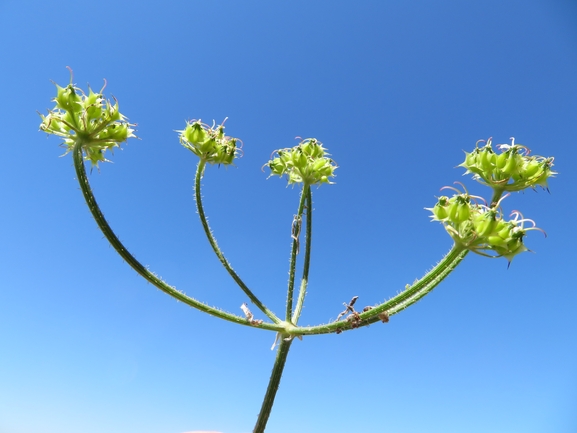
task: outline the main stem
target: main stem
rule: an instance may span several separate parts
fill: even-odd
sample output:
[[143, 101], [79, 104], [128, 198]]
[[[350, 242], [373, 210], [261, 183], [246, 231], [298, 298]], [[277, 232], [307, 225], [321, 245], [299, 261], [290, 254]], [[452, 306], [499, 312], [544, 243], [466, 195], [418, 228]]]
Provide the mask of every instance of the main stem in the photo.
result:
[[277, 350], [275, 361], [269, 382], [257, 421], [253, 430], [253, 433], [262, 433], [265, 431], [266, 425], [272, 409], [283, 371], [291, 344], [294, 339], [290, 336], [280, 334], [280, 344]]
[[[291, 319], [295, 325], [301, 312], [307, 285], [310, 262], [312, 223], [311, 215], [312, 213], [312, 202], [310, 186], [305, 184], [302, 189], [297, 214], [294, 218], [292, 228], [292, 234], [293, 240], [292, 244], [287, 295], [286, 318], [286, 322], [291, 323]], [[263, 402], [261, 408], [253, 433], [263, 433], [264, 431], [274, 403], [290, 347], [295, 336], [280, 333], [276, 335], [280, 342], [277, 351], [275, 361]], [[305, 254], [305, 262], [303, 272], [303, 276], [296, 309], [293, 314], [292, 308], [293, 306], [293, 296], [296, 265], [296, 258], [299, 251], [300, 233], [302, 226], [302, 218], [306, 202], [307, 209], [306, 237]]]

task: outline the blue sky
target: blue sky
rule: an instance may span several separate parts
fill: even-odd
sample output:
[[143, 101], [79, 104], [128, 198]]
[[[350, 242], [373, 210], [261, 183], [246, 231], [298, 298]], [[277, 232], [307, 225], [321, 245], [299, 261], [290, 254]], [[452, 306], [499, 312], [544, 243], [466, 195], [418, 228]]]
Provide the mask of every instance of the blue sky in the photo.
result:
[[297, 207], [299, 190], [260, 171], [275, 149], [296, 145], [295, 136], [321, 139], [339, 165], [336, 184], [313, 190], [315, 228], [309, 293], [301, 324], [319, 324], [335, 318], [353, 295], [365, 306], [386, 300], [433, 266], [451, 246], [451, 239], [423, 208], [433, 206], [440, 187], [462, 180], [473, 194], [490, 194], [455, 168], [480, 138], [504, 144], [512, 136], [539, 155], [554, 156], [557, 175], [547, 191], [516, 193], [504, 202], [505, 211], [519, 209], [547, 232], [548, 238], [531, 231], [525, 243], [533, 252], [519, 255], [508, 270], [506, 261], [471, 256], [431, 295], [385, 324], [336, 335], [309, 337], [293, 345], [268, 428], [271, 433], [369, 431], [447, 433], [568, 433], [577, 430], [577, 296], [574, 283], [577, 133], [577, 5], [571, 1], [395, 1], [344, 2], [176, 1], [161, 5], [138, 2], [6, 1], [0, 2], [0, 70], [4, 95], [0, 110], [4, 146], [0, 188], [3, 205], [0, 214], [0, 433], [178, 433], [199, 429], [246, 433], [252, 430], [274, 358], [272, 333], [238, 326], [206, 316], [171, 299], [142, 280], [108, 246], [90, 216], [77, 185], [70, 155], [61, 159], [57, 139], [38, 132], [39, 112], [51, 107], [54, 88], [49, 79], [67, 85], [71, 66], [76, 84], [100, 89], [106, 77], [106, 93], [118, 98], [122, 112], [138, 125], [138, 135], [90, 177], [97, 199], [119, 237], [143, 263], [189, 295], [238, 314], [245, 298], [220, 266], [204, 237], [191, 199], [196, 158], [179, 145], [176, 132], [188, 119], [227, 120], [227, 133], [244, 141], [244, 155], [235, 168], [209, 168], [204, 179], [205, 206], [217, 239], [236, 270], [269, 307], [280, 313], [284, 308], [292, 217]]

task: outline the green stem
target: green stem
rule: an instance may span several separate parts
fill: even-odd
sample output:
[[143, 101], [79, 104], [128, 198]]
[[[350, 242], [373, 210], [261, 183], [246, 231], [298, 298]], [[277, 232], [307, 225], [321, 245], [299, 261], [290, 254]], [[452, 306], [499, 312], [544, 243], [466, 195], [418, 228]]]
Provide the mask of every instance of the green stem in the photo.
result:
[[310, 188], [306, 183], [302, 188], [297, 215], [293, 218], [292, 233], [293, 240], [292, 245], [289, 272], [289, 278], [287, 294], [286, 313], [286, 321], [290, 323], [291, 319], [293, 306], [293, 299], [294, 285], [296, 266], [296, 259], [299, 249], [299, 239], [302, 220], [302, 216], [304, 209], [307, 193]]
[[214, 236], [213, 235], [206, 218], [202, 202], [201, 187], [201, 181], [206, 163], [205, 161], [201, 159], [198, 164], [195, 179], [195, 194], [197, 209], [204, 231], [213, 250], [216, 255], [229, 274], [238, 285], [254, 304], [268, 317], [275, 323], [279, 323], [282, 321], [258, 299], [246, 285], [234, 270], [220, 249]]
[[[391, 299], [377, 306], [366, 312], [358, 314], [360, 319], [356, 327], [362, 327], [383, 319], [378, 315], [387, 314], [389, 317], [398, 313], [416, 302], [429, 293], [443, 280], [447, 277], [464, 258], [469, 251], [460, 246], [454, 245], [444, 258], [422, 278]], [[322, 334], [353, 329], [352, 323], [346, 320], [317, 326], [307, 327], [298, 327], [291, 331], [291, 335], [307, 335]]]
[[505, 190], [494, 189], [493, 195], [490, 206], [492, 207], [496, 205], [500, 199], [504, 191]]
[[[272, 409], [283, 371], [291, 344], [293, 340], [291, 337], [281, 334], [280, 337], [281, 342], [277, 350], [275, 361], [269, 382], [257, 421], [253, 430], [253, 433], [262, 433], [265, 431], [266, 425]], [[283, 339], [288, 337], [288, 340]]]
[[312, 227], [312, 193], [309, 185], [307, 186], [306, 197], [306, 239], [303, 272], [296, 306], [292, 318], [292, 323], [296, 325], [298, 322], [303, 306], [308, 282], [310, 263]]
[[104, 217], [92, 192], [86, 173], [83, 157], [83, 142], [78, 140], [73, 149], [73, 159], [78, 181], [86, 202], [97, 224], [107, 239], [120, 256], [139, 274], [149, 282], [165, 293], [186, 304], [199, 310], [228, 321], [248, 326], [280, 332], [284, 331], [284, 327], [277, 324], [264, 323], [260, 324], [255, 324], [242, 317], [217, 309], [188, 296], [172, 287], [145, 268], [126, 248], [120, 241], [113, 231]]

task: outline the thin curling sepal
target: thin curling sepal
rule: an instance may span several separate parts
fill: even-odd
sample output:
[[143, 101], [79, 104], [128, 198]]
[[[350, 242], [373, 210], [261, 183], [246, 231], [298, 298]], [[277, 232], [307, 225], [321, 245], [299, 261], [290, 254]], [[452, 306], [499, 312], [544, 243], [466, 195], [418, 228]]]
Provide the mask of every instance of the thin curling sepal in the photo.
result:
[[66, 148], [65, 154], [71, 152], [77, 142], [81, 143], [85, 160], [91, 161], [92, 166], [98, 166], [99, 162], [106, 161], [105, 152], [119, 146], [129, 138], [135, 137], [133, 125], [127, 122], [127, 118], [119, 112], [118, 101], [114, 97], [114, 103], [105, 99], [102, 93], [106, 83], [99, 93], [94, 93], [90, 87], [87, 95], [71, 82], [67, 87], [62, 87], [55, 83], [57, 94], [53, 100], [57, 105], [45, 116], [41, 114], [42, 122], [40, 126], [40, 130], [63, 138], [62, 146]]

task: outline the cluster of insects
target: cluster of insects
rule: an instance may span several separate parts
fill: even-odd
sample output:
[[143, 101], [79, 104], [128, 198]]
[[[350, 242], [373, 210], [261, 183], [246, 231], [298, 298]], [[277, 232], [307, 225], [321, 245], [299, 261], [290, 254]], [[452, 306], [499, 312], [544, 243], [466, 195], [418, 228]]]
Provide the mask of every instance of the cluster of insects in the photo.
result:
[[[352, 329], [358, 328], [361, 324], [362, 320], [359, 313], [353, 308], [359, 296], [354, 296], [349, 303], [343, 303], [345, 310], [338, 315], [336, 321], [340, 321], [343, 317], [347, 318], [345, 320], [350, 323]], [[389, 314], [385, 311], [377, 315], [383, 324], [389, 322]], [[372, 306], [365, 306], [362, 311], [363, 313], [368, 311], [372, 309]], [[336, 334], [342, 333], [343, 329], [337, 327]]]

